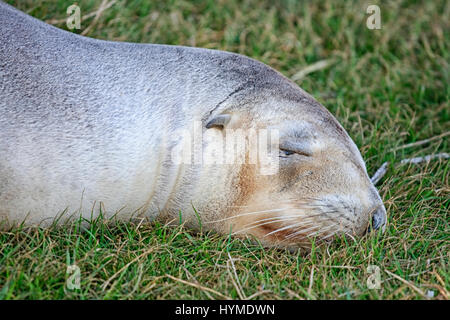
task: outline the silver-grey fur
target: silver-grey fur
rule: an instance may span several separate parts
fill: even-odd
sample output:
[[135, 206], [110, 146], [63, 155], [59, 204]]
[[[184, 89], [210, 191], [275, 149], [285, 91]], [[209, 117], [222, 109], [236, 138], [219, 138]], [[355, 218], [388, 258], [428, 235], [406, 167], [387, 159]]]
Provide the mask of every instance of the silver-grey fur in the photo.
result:
[[[94, 203], [102, 202], [110, 214], [120, 211], [133, 212], [142, 209], [145, 216], [155, 218], [162, 209], [188, 212], [195, 200], [208, 221], [223, 218], [225, 209], [234, 205], [239, 195], [230, 194], [237, 183], [236, 177], [227, 177], [219, 170], [190, 167], [174, 170], [170, 159], [171, 135], [176, 130], [198, 119], [205, 125], [213, 117], [226, 110], [242, 111], [256, 120], [269, 113], [276, 118], [278, 112], [288, 119], [289, 113], [298, 114], [299, 119], [311, 119], [320, 134], [325, 133], [341, 151], [345, 148], [345, 160], [352, 164], [362, 182], [354, 186], [367, 188], [367, 199], [375, 199], [363, 207], [378, 210], [383, 224], [385, 220], [385, 211], [377, 192], [367, 179], [364, 163], [352, 141], [330, 113], [309, 95], [276, 71], [261, 63], [241, 55], [215, 50], [175, 46], [102, 41], [81, 36], [55, 28], [0, 2], [0, 217], [11, 222], [19, 222], [26, 218], [30, 225], [52, 220], [58, 212], [67, 209], [70, 213], [79, 210], [88, 218]], [[277, 100], [269, 107], [267, 101]]]

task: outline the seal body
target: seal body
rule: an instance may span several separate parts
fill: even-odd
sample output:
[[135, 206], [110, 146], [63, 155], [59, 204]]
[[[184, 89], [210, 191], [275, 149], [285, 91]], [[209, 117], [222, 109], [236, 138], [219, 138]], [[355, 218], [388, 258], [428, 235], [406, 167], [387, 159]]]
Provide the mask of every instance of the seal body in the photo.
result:
[[[309, 222], [320, 230], [337, 228], [339, 221], [344, 222], [344, 231], [365, 229], [369, 220], [375, 217], [384, 224], [385, 211], [377, 192], [368, 179], [364, 163], [356, 147], [345, 131], [328, 111], [310, 96], [276, 71], [258, 61], [236, 54], [214, 50], [175, 46], [113, 42], [87, 38], [55, 28], [25, 14], [4, 3], [0, 4], [0, 217], [10, 225], [23, 222], [28, 225], [52, 223], [59, 213], [76, 214], [88, 218], [97, 213], [100, 206], [105, 215], [126, 218], [134, 215], [150, 218], [181, 219], [193, 226], [198, 226], [197, 213], [207, 226], [220, 232], [229, 232], [230, 228], [266, 239], [269, 244], [280, 242], [282, 232], [267, 236], [271, 232], [289, 225]], [[199, 130], [210, 139], [208, 143], [214, 145], [214, 138], [225, 134], [224, 128], [276, 128], [280, 133], [281, 144], [295, 144], [293, 154], [280, 149], [280, 169], [275, 175], [259, 175], [258, 164], [212, 164], [173, 163], [174, 148], [180, 145], [179, 131], [192, 132], [196, 122], [201, 124]], [[325, 205], [340, 214], [325, 223], [313, 222], [311, 212], [326, 212]], [[261, 219], [278, 219], [276, 228], [269, 224], [247, 229]], [[310, 233], [297, 230], [290, 243]], [[214, 120], [224, 115], [229, 118], [216, 127]], [[312, 154], [306, 156], [297, 150], [300, 145]], [[280, 218], [281, 212], [284, 218], [298, 215], [299, 221]]]

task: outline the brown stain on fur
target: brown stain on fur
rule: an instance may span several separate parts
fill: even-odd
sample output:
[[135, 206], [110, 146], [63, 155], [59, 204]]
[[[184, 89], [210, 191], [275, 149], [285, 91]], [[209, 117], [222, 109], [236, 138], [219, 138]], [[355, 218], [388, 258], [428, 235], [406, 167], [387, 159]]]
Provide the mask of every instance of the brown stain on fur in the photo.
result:
[[242, 207], [246, 205], [249, 201], [252, 195], [255, 194], [257, 188], [256, 183], [256, 165], [247, 164], [243, 164], [240, 169], [238, 176], [237, 186], [238, 190], [238, 195], [235, 201], [235, 206]]
[[250, 163], [250, 144], [249, 137], [246, 137], [245, 154], [245, 158], [244, 162], [241, 166], [238, 175], [237, 180], [238, 196], [237, 196], [234, 204], [237, 208], [246, 206], [250, 200], [251, 196], [255, 194], [257, 190], [256, 177], [258, 165]]

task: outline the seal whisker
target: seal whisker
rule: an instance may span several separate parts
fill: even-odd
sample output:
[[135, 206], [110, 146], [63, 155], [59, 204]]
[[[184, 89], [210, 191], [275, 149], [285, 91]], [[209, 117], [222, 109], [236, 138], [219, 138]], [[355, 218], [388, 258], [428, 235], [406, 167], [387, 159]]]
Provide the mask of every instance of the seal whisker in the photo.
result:
[[[241, 229], [235, 232], [238, 233], [250, 230], [261, 226], [278, 222], [282, 222], [287, 220], [286, 219], [280, 218], [279, 220], [275, 220], [262, 223], [256, 224], [257, 225], [252, 225], [253, 223], [248, 224], [244, 226], [246, 228]], [[247, 225], [249, 227], [246, 227]]]
[[[239, 230], [232, 234], [236, 234], [244, 232], [261, 226], [273, 223], [286, 221], [286, 219], [281, 218], [278, 220], [266, 222], [259, 224], [247, 227]], [[303, 220], [302, 223], [312, 223], [310, 222]], [[250, 223], [249, 225], [251, 225]]]
[[[306, 237], [310, 237], [319, 236], [330, 230], [338, 225], [337, 223], [334, 223], [330, 225], [307, 235], [306, 236]], [[288, 238], [292, 238], [300, 234], [316, 229], [320, 228], [321, 227], [317, 225], [306, 229], [302, 229], [286, 237]], [[340, 223], [341, 227], [343, 226]], [[335, 234], [335, 233], [336, 232], [332, 233]]]
[[308, 214], [307, 217], [319, 217], [323, 216], [328, 217], [328, 214], [337, 212], [338, 211], [333, 211], [325, 212], [321, 211], [313, 214]]
[[278, 212], [289, 209], [290, 208], [283, 208], [279, 209], [276, 209], [266, 210], [251, 212], [240, 214], [234, 216], [216, 220], [208, 221], [204, 222], [205, 224], [208, 223], [213, 223], [225, 221], [232, 219], [238, 218], [244, 216], [253, 215], [263, 213], [267, 213]]
[[246, 225], [246, 226], [257, 223], [266, 221], [277, 220], [282, 220], [280, 221], [287, 220], [291, 220], [298, 217], [298, 215], [289, 215], [287, 216], [279, 216], [268, 218], [257, 220]]
[[295, 201], [286, 201], [285, 203], [289, 204], [293, 204], [308, 207], [323, 207], [323, 205], [321, 204], [317, 204], [309, 201], [305, 202], [299, 201], [297, 200], [293, 200]]
[[[306, 229], [301, 229], [297, 231], [290, 234], [291, 235], [286, 236], [286, 239], [290, 239], [295, 237], [301, 234], [315, 229], [320, 228], [320, 226], [316, 225], [311, 227], [310, 227]], [[308, 235], [305, 236], [308, 237]]]
[[[336, 227], [336, 225], [331, 225], [327, 227], [317, 231], [318, 232], [315, 232], [308, 236], [310, 236], [311, 237], [323, 235], [324, 233]], [[334, 232], [328, 236], [332, 236], [332, 235], [337, 233], [338, 232]], [[342, 229], [341, 229], [337, 231], [342, 231]], [[327, 238], [322, 238], [325, 239]]]
[[285, 226], [270, 232], [263, 236], [265, 237], [282, 231], [291, 229], [296, 227], [302, 225], [302, 222], [298, 222], [300, 223], [296, 223], [291, 225]]

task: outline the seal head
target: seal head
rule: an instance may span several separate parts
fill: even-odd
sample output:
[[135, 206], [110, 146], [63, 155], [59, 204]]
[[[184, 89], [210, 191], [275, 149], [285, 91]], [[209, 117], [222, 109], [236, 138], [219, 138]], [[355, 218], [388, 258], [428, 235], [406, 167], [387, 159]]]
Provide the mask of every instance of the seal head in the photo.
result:
[[378, 193], [367, 174], [365, 164], [357, 147], [347, 133], [329, 111], [309, 95], [288, 80], [269, 82], [266, 77], [265, 85], [247, 91], [235, 97], [216, 116], [222, 124], [221, 115], [226, 114], [229, 118], [224, 125], [217, 126], [209, 130], [221, 130], [226, 135], [227, 129], [248, 128], [274, 130], [278, 133], [278, 169], [276, 173], [268, 175], [260, 174], [260, 164], [253, 165], [245, 164], [239, 168], [237, 187], [240, 196], [234, 205], [238, 207], [230, 216], [221, 221], [224, 232], [231, 229], [236, 234], [251, 234], [267, 245], [284, 245], [289, 247], [309, 246], [312, 239], [323, 240], [332, 239], [334, 235], [343, 234], [353, 237], [362, 235], [371, 229], [385, 228], [386, 218], [386, 210]]

